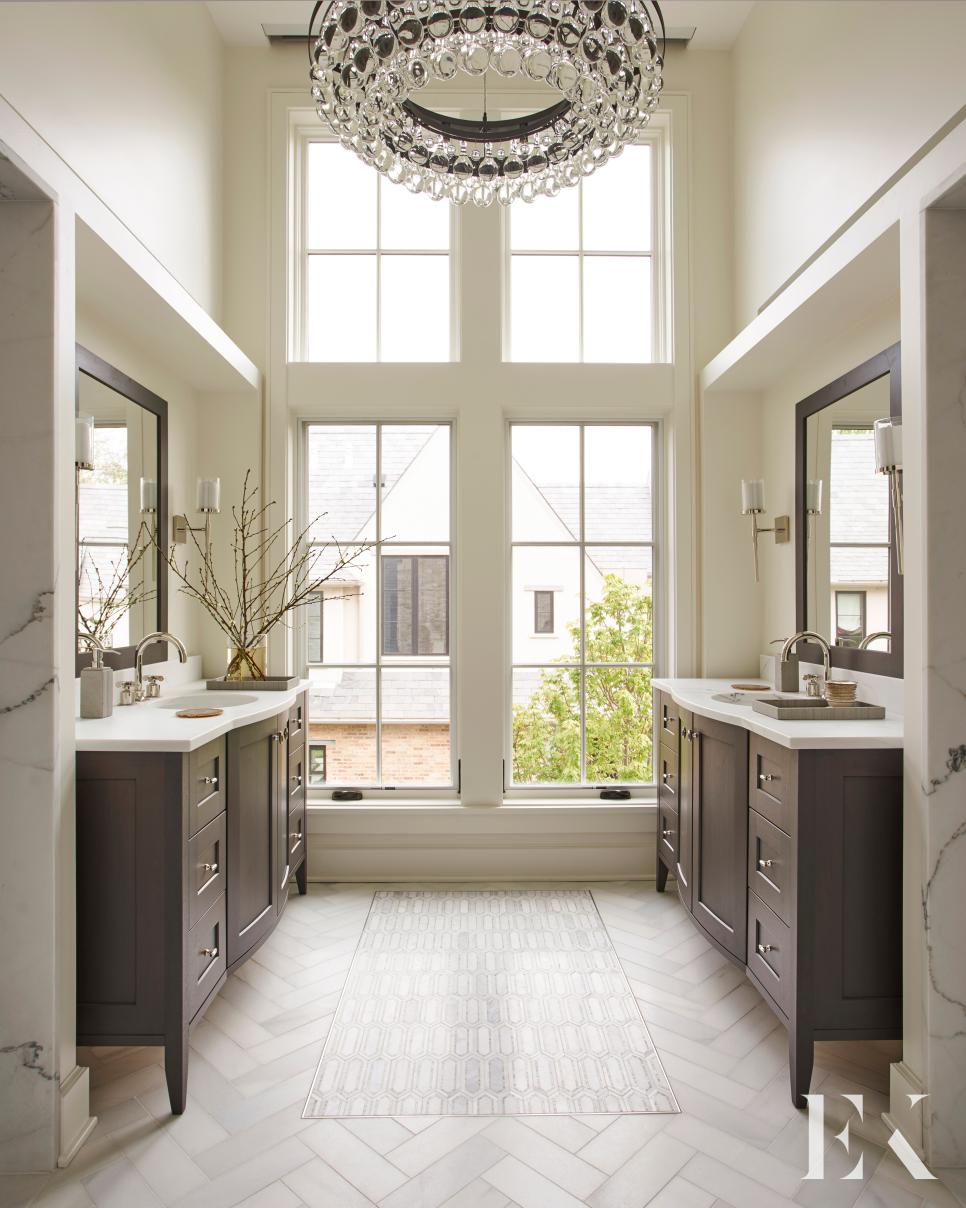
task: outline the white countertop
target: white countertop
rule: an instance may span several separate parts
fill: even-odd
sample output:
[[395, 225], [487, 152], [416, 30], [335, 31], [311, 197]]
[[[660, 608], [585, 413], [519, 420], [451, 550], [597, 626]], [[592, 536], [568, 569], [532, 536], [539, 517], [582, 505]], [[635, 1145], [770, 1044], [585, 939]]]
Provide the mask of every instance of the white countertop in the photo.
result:
[[288, 709], [299, 694], [308, 688], [309, 680], [301, 679], [295, 687], [286, 691], [252, 691], [247, 686], [238, 693], [258, 698], [253, 703], [226, 707], [218, 717], [200, 719], [177, 718], [175, 710], [162, 707], [165, 699], [206, 693], [205, 681], [167, 686], [159, 700], [147, 701], [130, 706], [115, 706], [113, 714], [105, 719], [75, 719], [76, 750], [80, 752], [96, 751], [189, 752], [236, 728], [264, 720]]
[[[669, 694], [680, 707], [722, 722], [739, 725], [752, 732], [789, 749], [844, 749], [903, 748], [903, 718], [893, 713], [880, 720], [839, 721], [801, 721], [781, 720], [753, 711], [751, 699], [732, 704], [713, 700], [713, 695], [733, 692], [732, 682], [759, 682], [754, 677], [737, 676], [727, 679], [655, 678], [653, 687]], [[783, 693], [769, 690], [768, 695], [806, 700], [803, 694]]]

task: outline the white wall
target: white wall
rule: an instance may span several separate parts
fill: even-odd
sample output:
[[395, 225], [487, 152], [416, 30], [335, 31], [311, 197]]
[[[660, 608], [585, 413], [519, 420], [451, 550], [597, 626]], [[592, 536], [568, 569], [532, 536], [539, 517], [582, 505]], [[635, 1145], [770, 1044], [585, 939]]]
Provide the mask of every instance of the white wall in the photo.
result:
[[966, 4], [961, 0], [918, 0], [913, 4], [859, 0], [765, 0], [755, 5], [734, 47], [734, 136], [736, 316], [739, 329], [810, 255], [966, 102], [966, 79], [962, 67], [962, 51], [966, 41]]
[[793, 518], [791, 543], [779, 546], [769, 537], [763, 538], [762, 608], [759, 633], [761, 652], [767, 653], [769, 640], [788, 637], [796, 629], [795, 584], [796, 548], [794, 526], [795, 504], [795, 407], [798, 402], [899, 340], [899, 308], [897, 298], [873, 307], [858, 320], [854, 330], [843, 333], [841, 339], [824, 348], [811, 350], [798, 364], [790, 365], [780, 382], [763, 394], [761, 401], [762, 451], [762, 474], [766, 479], [769, 513], [766, 525], [775, 514], [786, 514]]
[[221, 302], [222, 112], [222, 45], [204, 4], [190, 2], [141, 0], [137, 3], [0, 2], [0, 92], [207, 311], [218, 319]]
[[[196, 477], [209, 470], [198, 463], [201, 456], [199, 415], [202, 408], [208, 406], [207, 395], [203, 400], [168, 367], [161, 366], [115, 331], [98, 316], [86, 309], [79, 309], [76, 319], [77, 341], [139, 383], [166, 400], [168, 404], [168, 447], [169, 515], [187, 512], [191, 523], [199, 523], [194, 511]], [[202, 639], [202, 616], [198, 607], [179, 593], [168, 573], [168, 629], [184, 641], [190, 652], [200, 651]]]

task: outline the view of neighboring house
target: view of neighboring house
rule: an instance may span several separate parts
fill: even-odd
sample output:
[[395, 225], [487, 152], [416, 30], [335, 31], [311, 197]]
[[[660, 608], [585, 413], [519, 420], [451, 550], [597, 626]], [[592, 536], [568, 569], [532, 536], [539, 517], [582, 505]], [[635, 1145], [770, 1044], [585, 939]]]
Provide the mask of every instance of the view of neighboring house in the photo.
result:
[[[830, 632], [835, 645], [857, 646], [868, 634], [889, 630], [889, 490], [887, 478], [875, 472], [873, 433], [870, 426], [832, 428], [831, 445], [829, 537]], [[886, 648], [880, 640], [873, 649]]]
[[[319, 566], [329, 569], [340, 551], [358, 556], [329, 579], [306, 621], [310, 681], [310, 779], [313, 785], [330, 784], [444, 785], [451, 783], [450, 722], [450, 666], [449, 427], [419, 425], [383, 426], [380, 441], [371, 425], [310, 427], [307, 472], [313, 542], [319, 547]], [[578, 657], [582, 590], [588, 608], [601, 599], [606, 574], [617, 575], [649, 594], [652, 588], [651, 428], [635, 429], [628, 468], [584, 482], [582, 504], [580, 473], [554, 452], [554, 439], [567, 443], [578, 429], [541, 429], [538, 442], [514, 447], [511, 480], [513, 522], [512, 597], [513, 704], [525, 704], [540, 685], [543, 668]], [[375, 551], [358, 549], [378, 536], [382, 538], [378, 579]], [[375, 514], [377, 473], [382, 486], [380, 517]], [[381, 768], [377, 766], [377, 729], [381, 730]], [[581, 543], [581, 506], [585, 543]]]

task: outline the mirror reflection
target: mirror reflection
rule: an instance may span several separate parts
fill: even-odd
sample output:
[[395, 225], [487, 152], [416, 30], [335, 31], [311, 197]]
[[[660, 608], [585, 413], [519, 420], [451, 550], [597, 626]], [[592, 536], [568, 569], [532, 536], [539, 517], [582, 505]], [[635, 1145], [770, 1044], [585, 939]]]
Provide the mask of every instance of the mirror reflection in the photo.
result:
[[806, 627], [819, 633], [833, 646], [889, 651], [889, 634], [891, 630], [890, 579], [893, 563], [890, 556], [891, 526], [888, 477], [876, 472], [873, 431], [874, 421], [890, 415], [890, 381], [888, 373], [809, 416], [806, 421]]
[[[156, 533], [159, 474], [159, 417], [82, 371], [78, 375], [78, 415], [93, 417], [93, 469], [78, 469], [77, 544], [78, 631], [95, 635], [105, 647], [116, 649], [136, 644], [143, 636], [158, 629], [157, 555], [153, 545]], [[86, 651], [86, 644], [78, 642], [78, 651]]]

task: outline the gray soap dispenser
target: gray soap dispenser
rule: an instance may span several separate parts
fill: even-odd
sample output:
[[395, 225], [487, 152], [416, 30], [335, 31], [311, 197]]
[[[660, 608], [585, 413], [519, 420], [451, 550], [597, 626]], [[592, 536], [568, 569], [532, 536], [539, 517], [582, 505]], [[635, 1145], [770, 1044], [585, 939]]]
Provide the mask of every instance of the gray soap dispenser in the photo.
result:
[[86, 635], [84, 639], [88, 644], [92, 652], [92, 666], [81, 670], [80, 677], [80, 716], [84, 719], [93, 719], [109, 717], [113, 711], [114, 685], [114, 674], [112, 669], [103, 664], [104, 649], [99, 641]]

